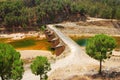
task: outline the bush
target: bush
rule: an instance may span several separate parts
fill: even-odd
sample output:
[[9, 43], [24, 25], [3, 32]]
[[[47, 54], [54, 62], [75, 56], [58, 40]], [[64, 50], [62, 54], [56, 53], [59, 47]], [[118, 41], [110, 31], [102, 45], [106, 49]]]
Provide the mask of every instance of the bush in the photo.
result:
[[49, 63], [47, 58], [45, 57], [40, 56], [36, 57], [36, 59], [32, 62], [31, 67], [32, 73], [36, 75], [40, 75], [40, 80], [47, 80], [48, 76], [47, 77], [47, 73], [50, 69], [50, 63]]

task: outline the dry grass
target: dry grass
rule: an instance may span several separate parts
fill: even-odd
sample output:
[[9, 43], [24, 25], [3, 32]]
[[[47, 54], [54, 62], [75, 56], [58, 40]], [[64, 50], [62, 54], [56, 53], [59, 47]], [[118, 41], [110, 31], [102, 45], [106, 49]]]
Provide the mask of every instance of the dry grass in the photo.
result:
[[11, 38], [0, 38], [0, 42], [2, 42], [3, 44], [3, 42], [7, 43], [10, 39]]
[[81, 39], [86, 39], [91, 37], [89, 36], [70, 36], [70, 38], [74, 40]]
[[111, 21], [110, 20], [106, 21], [105, 20], [101, 21], [96, 21], [84, 22], [78, 22], [75, 24], [82, 26], [98, 26], [99, 27], [104, 26], [110, 28], [108, 27], [113, 27], [113, 25]]
[[26, 59], [22, 59], [23, 63], [26, 64], [33, 63], [31, 62], [35, 59], [33, 57], [32, 59], [30, 58]]
[[66, 80], [92, 80], [86, 76], [78, 76], [76, 75], [72, 77]]
[[103, 77], [102, 75], [96, 74], [95, 75], [85, 76], [77, 75], [70, 77], [72, 78], [64, 79], [67, 80], [120, 80], [120, 75], [118, 75], [114, 77]]
[[120, 51], [120, 37], [113, 37], [116, 39], [117, 45], [116, 49], [114, 50]]

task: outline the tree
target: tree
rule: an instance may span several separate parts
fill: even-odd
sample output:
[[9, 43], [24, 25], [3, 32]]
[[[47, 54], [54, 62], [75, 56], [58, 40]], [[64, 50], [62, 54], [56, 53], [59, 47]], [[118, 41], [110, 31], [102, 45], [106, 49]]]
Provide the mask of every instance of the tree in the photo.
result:
[[[93, 17], [109, 18], [114, 19], [112, 18], [119, 19], [120, 19], [119, 13], [120, 15], [120, 8], [119, 10], [120, 4], [120, 0], [0, 0], [0, 25], [2, 25], [8, 29], [8, 31], [18, 31], [14, 29], [11, 28], [13, 28], [25, 30], [21, 28], [23, 28], [28, 27], [26, 28], [33, 27], [37, 28], [39, 26], [52, 23], [61, 22], [61, 21], [70, 19], [70, 15], [71, 16], [75, 15], [77, 17], [78, 15], [76, 14], [81, 13], [83, 13], [89, 15]], [[75, 19], [77, 20], [77, 18]], [[84, 17], [83, 18], [84, 20]]]
[[49, 63], [47, 58], [45, 57], [40, 56], [36, 57], [36, 58], [31, 65], [31, 69], [33, 74], [38, 75], [40, 75], [40, 80], [46, 80], [48, 78], [47, 73], [50, 69], [50, 63]]
[[20, 59], [20, 53], [15, 50], [11, 45], [3, 43], [0, 43], [0, 76], [2, 80], [10, 80], [11, 79], [16, 80], [20, 80], [22, 77], [22, 75], [24, 71], [23, 67], [23, 63]]
[[35, 6], [35, 0], [23, 0], [24, 4], [29, 7], [31, 7]]
[[87, 43], [86, 50], [86, 52], [87, 54], [95, 59], [99, 60], [100, 61], [100, 65], [99, 74], [103, 73], [102, 72], [102, 61], [104, 61], [104, 59], [110, 58], [111, 53], [112, 55], [112, 50], [116, 47], [116, 43], [115, 39], [111, 37], [104, 34], [98, 34], [100, 35], [96, 35], [96, 36], [89, 39]]

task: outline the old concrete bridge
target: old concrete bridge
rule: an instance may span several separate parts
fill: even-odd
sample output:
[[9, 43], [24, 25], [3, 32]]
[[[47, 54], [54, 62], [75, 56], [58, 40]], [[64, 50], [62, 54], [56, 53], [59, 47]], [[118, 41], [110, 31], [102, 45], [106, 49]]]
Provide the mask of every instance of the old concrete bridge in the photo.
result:
[[45, 31], [46, 38], [47, 38], [50, 43], [51, 43], [52, 47], [53, 48], [55, 49], [56, 59], [55, 63], [52, 64], [52, 68], [51, 73], [54, 72], [56, 75], [55, 71], [58, 69], [63, 68], [65, 69], [65, 67], [69, 68], [70, 70], [71, 66], [77, 65], [86, 67], [84, 66], [89, 65], [93, 65], [98, 64], [98, 62], [90, 57], [82, 50], [78, 44], [77, 44], [71, 39], [67, 36], [62, 33], [56, 28], [55, 29], [55, 25], [47, 25], [47, 29]]

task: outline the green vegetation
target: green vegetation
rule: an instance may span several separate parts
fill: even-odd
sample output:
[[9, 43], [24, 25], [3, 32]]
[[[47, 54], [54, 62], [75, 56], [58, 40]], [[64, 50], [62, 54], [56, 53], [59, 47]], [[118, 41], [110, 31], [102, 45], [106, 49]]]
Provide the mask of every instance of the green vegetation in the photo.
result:
[[35, 45], [36, 40], [31, 38], [25, 38], [27, 39], [18, 40], [8, 43], [10, 44], [14, 47], [17, 48], [26, 47]]
[[40, 80], [47, 80], [48, 76], [47, 77], [47, 73], [50, 69], [50, 63], [49, 63], [47, 58], [45, 57], [40, 56], [36, 57], [36, 58], [31, 65], [31, 69], [33, 74], [38, 75], [40, 75]]
[[12, 80], [10, 79], [15, 80], [21, 80], [23, 72], [24, 72], [23, 65], [23, 63], [20, 58], [20, 53], [15, 50], [11, 45], [3, 43], [0, 43], [0, 76], [2, 80]]
[[[31, 28], [38, 29], [39, 24], [40, 25], [44, 25], [48, 23], [51, 23], [60, 22], [64, 20], [69, 20], [70, 16], [79, 14], [82, 15], [86, 14], [90, 16], [96, 17], [107, 18], [112, 19], [110, 18], [120, 19], [120, 0], [2, 0], [4, 1], [0, 1], [0, 24], [4, 26], [9, 31], [13, 31], [30, 30], [27, 28]], [[71, 21], [73, 19], [72, 17]], [[74, 19], [76, 19], [75, 17]]]
[[87, 43], [86, 49], [86, 53], [90, 56], [100, 61], [100, 67], [99, 72], [101, 75], [102, 71], [102, 61], [104, 61], [104, 59], [110, 58], [111, 53], [112, 55], [112, 50], [116, 47], [116, 43], [115, 39], [109, 36], [102, 34], [98, 34], [100, 35], [96, 35], [96, 36], [89, 39]]

